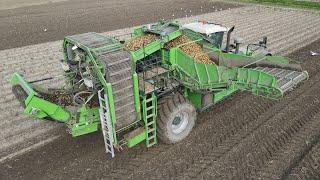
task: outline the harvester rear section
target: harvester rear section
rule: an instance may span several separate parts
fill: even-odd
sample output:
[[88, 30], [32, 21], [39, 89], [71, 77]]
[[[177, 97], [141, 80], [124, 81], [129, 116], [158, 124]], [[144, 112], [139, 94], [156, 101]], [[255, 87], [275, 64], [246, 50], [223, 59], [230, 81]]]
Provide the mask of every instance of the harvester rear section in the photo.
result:
[[[205, 22], [197, 22], [182, 26], [178, 22], [168, 21], [161, 21], [156, 24], [141, 27], [134, 30], [131, 38], [127, 39], [122, 43], [117, 39], [94, 33], [86, 33], [66, 37], [63, 44], [64, 58], [61, 64], [65, 72], [66, 82], [65, 88], [54, 91], [36, 87], [32, 82], [27, 82], [18, 74], [14, 74], [12, 81], [14, 92], [21, 101], [25, 109], [25, 113], [32, 115], [39, 119], [48, 118], [66, 123], [70, 132], [74, 137], [97, 131], [101, 127], [105, 143], [106, 151], [114, 156], [115, 149], [120, 150], [125, 146], [132, 147], [139, 143], [144, 141], [147, 147], [151, 147], [157, 143], [158, 138], [166, 143], [176, 143], [187, 137], [196, 122], [196, 113], [219, 102], [230, 95], [240, 90], [246, 90], [268, 98], [278, 99], [300, 82], [308, 78], [308, 74], [297, 64], [284, 57], [272, 56], [266, 49], [266, 38], [258, 44], [250, 45], [244, 49], [240, 48], [241, 40], [236, 40], [234, 45], [230, 43], [230, 35], [233, 29], [229, 29], [219, 25]], [[222, 42], [225, 33], [227, 33], [227, 42], [225, 48]]]

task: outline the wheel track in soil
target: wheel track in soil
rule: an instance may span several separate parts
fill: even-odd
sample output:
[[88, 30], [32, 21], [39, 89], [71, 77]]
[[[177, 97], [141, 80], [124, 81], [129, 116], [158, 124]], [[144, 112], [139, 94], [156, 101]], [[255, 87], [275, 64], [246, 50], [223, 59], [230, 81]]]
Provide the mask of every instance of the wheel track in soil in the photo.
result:
[[[207, 156], [198, 161], [199, 163], [194, 165], [190, 168], [186, 170], [187, 173], [191, 171], [189, 174], [190, 177], [196, 177], [197, 174], [204, 169], [210, 165], [213, 161], [217, 160], [217, 156]], [[310, 63], [309, 68], [310, 76], [312, 77], [311, 79], [319, 79], [319, 74], [317, 71], [317, 70], [319, 66], [316, 61], [312, 61], [314, 62], [306, 62], [303, 64]], [[312, 82], [312, 86], [310, 84], [306, 84], [302, 85], [305, 87], [301, 87], [298, 89], [290, 94], [291, 97], [297, 97], [303, 93], [307, 93], [305, 92], [303, 92], [303, 89], [308, 89], [308, 93], [310, 90], [310, 88], [318, 86], [317, 85], [318, 80], [316, 82]], [[278, 108], [285, 107], [287, 103], [287, 104], [291, 104], [290, 102], [286, 102], [282, 102], [282, 106]], [[297, 95], [297, 92], [298, 90], [300, 91]], [[308, 98], [311, 100], [314, 98]], [[274, 108], [277, 108], [278, 105]], [[318, 88], [315, 88], [315, 89], [316, 90]], [[236, 138], [235, 143], [237, 140]], [[209, 157], [210, 157], [212, 158], [210, 159]], [[316, 76], [315, 74], [316, 72]]]
[[[177, 175], [177, 170], [178, 172], [180, 168], [184, 169], [186, 165], [185, 164], [189, 162], [188, 159], [189, 156], [185, 157], [183, 157], [184, 161], [183, 164], [177, 164], [173, 165], [167, 164], [165, 162], [168, 162], [172, 163], [172, 159], [171, 159], [170, 154], [174, 154], [177, 153], [173, 151], [179, 151], [179, 149], [171, 149], [171, 151], [165, 152], [164, 153], [160, 155], [164, 157], [169, 157], [169, 158], [163, 161], [164, 163], [162, 170], [160, 170], [165, 172], [159, 174], [161, 174], [162, 177], [166, 172], [169, 178], [170, 176], [171, 175]], [[256, 107], [256, 108], [252, 107], [248, 107], [249, 111], [248, 111], [252, 118], [253, 119], [257, 119], [255, 118], [260, 116], [262, 111], [264, 114], [268, 114], [268, 110], [267, 112], [264, 112], [267, 108], [268, 109], [272, 108], [272, 107], [275, 103], [271, 102], [271, 106], [267, 106], [265, 107], [262, 105]], [[224, 139], [230, 138], [230, 134], [235, 136], [235, 137], [239, 137], [239, 134], [235, 135], [236, 130], [237, 129], [233, 127], [239, 127], [239, 123], [240, 124], [245, 127], [245, 122], [242, 122], [232, 121], [237, 123], [238, 124], [231, 127], [233, 128], [222, 135]], [[226, 145], [220, 148], [220, 150], [212, 152], [208, 152], [214, 154], [213, 157], [217, 159], [222, 154], [233, 146], [231, 144], [228, 148]], [[305, 88], [301, 87], [292, 93], [291, 96], [298, 96], [304, 93], [303, 89], [307, 88], [309, 89], [310, 84], [305, 84], [304, 87]], [[311, 64], [310, 65], [310, 75], [313, 76], [316, 72], [316, 67]], [[285, 107], [288, 102], [288, 104], [292, 101], [294, 101], [294, 99], [289, 99], [289, 103], [287, 100], [287, 102], [283, 102], [281, 106], [278, 105], [277, 109], [279, 109]], [[200, 143], [204, 140], [197, 142], [198, 146], [202, 147], [203, 146], [207, 146], [203, 149], [208, 149], [212, 148], [212, 146], [208, 148], [208, 145], [205, 143]], [[196, 168], [203, 166], [200, 164], [198, 164], [194, 166], [193, 165], [191, 169], [198, 169]], [[235, 143], [239, 142], [239, 138], [234, 138], [236, 139], [230, 140], [234, 143]], [[135, 164], [140, 162], [140, 158], [139, 157], [138, 160], [131, 163]], [[149, 163], [152, 164], [157, 162], [159, 163], [157, 159], [153, 160], [155, 161], [151, 163], [149, 158]], [[254, 125], [258, 123], [257, 122], [253, 120], [250, 125]], [[201, 162], [201, 160], [193, 159], [192, 160], [194, 161]], [[190, 169], [186, 170], [181, 173], [187, 173]], [[142, 169], [140, 172], [146, 173], [147, 172]], [[212, 162], [213, 159], [209, 159], [211, 160], [207, 160], [207, 162]], [[312, 86], [313, 86], [317, 83], [313, 81]], [[232, 100], [238, 102], [238, 100], [234, 99]], [[198, 135], [199, 137], [203, 137], [203, 135]], [[204, 157], [203, 159], [208, 159], [208, 157]], [[119, 173], [123, 170], [119, 169]], [[249, 133], [244, 134], [249, 136]], [[152, 174], [152, 172], [150, 172], [150, 177]], [[239, 104], [243, 104], [241, 101]], [[193, 152], [193, 149], [189, 150]], [[238, 132], [242, 129], [240, 128]], [[248, 129], [245, 131], [248, 132]], [[147, 161], [143, 161], [144, 163]], [[134, 165], [131, 167], [135, 167]], [[319, 75], [318, 73], [317, 78]], [[255, 127], [258, 128], [259, 126]], [[118, 174], [118, 170], [117, 173], [115, 174]], [[202, 150], [199, 151], [202, 152]], [[134, 170], [137, 171], [137, 169]], [[153, 177], [155, 177], [154, 174]], [[240, 99], [242, 98], [241, 96]], [[158, 170], [159, 172], [159, 167]]]
[[320, 153], [319, 148], [320, 150], [320, 146], [319, 139], [318, 141], [314, 146], [310, 148], [310, 150], [304, 157], [300, 163], [296, 164], [296, 166], [292, 168], [290, 172], [285, 176], [284, 175], [284, 179], [293, 179], [291, 180], [297, 179], [301, 180], [316, 179], [320, 179]]
[[[242, 141], [224, 156], [215, 162], [211, 160], [212, 163], [209, 168], [197, 175], [205, 179], [212, 178], [233, 178], [238, 177], [243, 178], [254, 177], [256, 171], [259, 168], [269, 160], [283, 148], [285, 144], [289, 142], [293, 135], [298, 132], [303, 126], [307, 126], [308, 132], [309, 134], [311, 130], [311, 127], [316, 130], [315, 134], [319, 134], [319, 128], [320, 122], [313, 118], [320, 110], [320, 101], [315, 101], [309, 106], [305, 106], [301, 114], [298, 110], [294, 113], [290, 114], [289, 119], [286, 112], [280, 120], [275, 120], [280, 116], [282, 116], [281, 111], [271, 118], [267, 120], [266, 125], [270, 125], [270, 127], [262, 126], [258, 128], [249, 136], [241, 140]], [[280, 172], [285, 172], [281, 167], [274, 167], [279, 169]], [[272, 172], [272, 176], [278, 177], [273, 171]], [[259, 172], [255, 178], [261, 177]], [[269, 172], [267, 176], [263, 178], [270, 178]], [[305, 125], [311, 121], [310, 126]], [[308, 102], [313, 98], [307, 98]], [[296, 105], [300, 105], [300, 101], [298, 101]], [[302, 136], [303, 135], [298, 134], [298, 136]]]
[[[137, 164], [146, 163], [151, 163], [149, 164], [155, 163], [159, 163], [157, 158], [161, 156], [166, 157], [170, 156], [170, 154], [172, 154], [176, 153], [177, 150], [178, 152], [181, 148], [168, 145], [163, 145], [163, 144], [159, 147], [161, 148], [153, 149], [152, 151], [144, 152], [144, 153], [141, 157], [139, 156], [133, 160], [127, 163], [131, 164], [132, 169], [128, 168], [130, 169], [128, 171], [127, 166], [125, 171], [132, 172], [133, 169], [135, 172], [145, 172], [142, 168], [141, 171], [140, 170], [136, 168]], [[245, 95], [241, 94], [237, 94], [232, 100], [232, 101], [235, 100], [241, 101]], [[115, 179], [117, 176], [119, 179], [118, 175], [119, 173], [123, 173], [123, 169], [119, 168], [121, 169], [118, 169], [114, 172], [115, 176], [114, 175]], [[223, 111], [223, 107], [224, 105], [233, 104], [230, 101], [226, 103], [222, 103], [218, 111]], [[223, 126], [227, 127], [228, 122]], [[222, 139], [227, 137], [221, 137]], [[203, 121], [204, 122], [200, 122], [200, 124], [205, 122]], [[216, 134], [221, 134], [220, 132]], [[188, 157], [183, 157], [186, 158]]]
[[[217, 150], [212, 152], [208, 152], [213, 154], [215, 155], [208, 155], [203, 157], [190, 167], [182, 173], [180, 177], [181, 179], [189, 177], [195, 178], [196, 177], [203, 171], [205, 171], [208, 167], [212, 166], [212, 162], [219, 161], [223, 156], [227, 156], [237, 145], [242, 145], [242, 141], [246, 138], [250, 137], [252, 131], [258, 131], [259, 128], [264, 126], [263, 125], [267, 122], [271, 120], [267, 118], [267, 121], [263, 121], [258, 124], [260, 122], [254, 121], [252, 121], [247, 127], [248, 129], [244, 132], [240, 132], [235, 136], [231, 137], [227, 143], [223, 146], [227, 146], [230, 148], [221, 148], [221, 151]], [[286, 103], [281, 105], [277, 103], [277, 106], [271, 108], [282, 108], [286, 106]], [[265, 112], [265, 113], [261, 115], [261, 117], [266, 116], [267, 113], [268, 115], [268, 111]], [[216, 151], [221, 152], [221, 154], [217, 156], [217, 155]], [[218, 165], [225, 166], [227, 166], [222, 163]], [[268, 154], [269, 153], [273, 151], [268, 150]], [[216, 148], [220, 150], [220, 147]], [[243, 172], [241, 173], [245, 172], [247, 171], [241, 171]], [[237, 166], [240, 167], [242, 166]]]
[[[301, 126], [305, 122], [301, 122], [310, 120], [299, 130], [298, 134], [294, 136], [291, 140], [287, 142], [287, 146], [279, 150], [279, 152], [269, 162], [273, 163], [268, 163], [258, 171], [255, 178], [266, 179], [283, 179], [287, 178], [291, 170], [295, 167], [304, 159], [308, 159], [307, 154], [310, 154], [311, 149], [319, 143], [320, 133], [320, 128], [319, 130], [320, 124], [319, 120], [320, 118], [320, 111], [313, 111], [307, 115], [308, 118], [299, 122], [301, 123], [296, 126]], [[320, 171], [316, 172], [314, 168], [312, 173], [318, 173], [318, 180], [320, 177]], [[316, 100], [319, 101], [319, 99]]]

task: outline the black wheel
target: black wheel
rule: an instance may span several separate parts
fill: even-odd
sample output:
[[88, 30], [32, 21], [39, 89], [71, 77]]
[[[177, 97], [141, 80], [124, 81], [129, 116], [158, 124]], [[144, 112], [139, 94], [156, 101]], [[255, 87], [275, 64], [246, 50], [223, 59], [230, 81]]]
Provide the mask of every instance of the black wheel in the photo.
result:
[[188, 136], [195, 124], [197, 114], [194, 106], [186, 99], [180, 94], [176, 92], [176, 94], [166, 97], [160, 100], [158, 104], [159, 110], [158, 108], [157, 130], [157, 134], [160, 140], [165, 143], [170, 144], [178, 142], [182, 140]]

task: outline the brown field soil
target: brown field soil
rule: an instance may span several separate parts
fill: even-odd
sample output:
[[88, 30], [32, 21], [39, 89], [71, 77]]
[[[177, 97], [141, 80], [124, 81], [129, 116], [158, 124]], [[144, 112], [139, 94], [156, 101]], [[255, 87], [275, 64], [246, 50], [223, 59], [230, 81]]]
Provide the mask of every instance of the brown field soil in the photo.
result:
[[240, 177], [245, 178], [249, 177], [267, 179], [305, 177], [319, 177], [319, 167], [320, 107], [320, 95], [318, 91], [320, 87], [320, 56], [310, 56], [310, 50], [320, 50], [320, 40], [311, 44], [289, 55], [293, 59], [302, 63], [302, 66], [310, 73], [310, 79], [302, 84], [279, 101], [274, 101], [254, 96], [247, 93], [239, 93], [203, 113], [199, 114], [199, 121], [192, 134], [184, 141], [175, 145], [166, 145], [161, 143], [147, 150], [143, 145], [118, 153], [114, 160], [105, 154], [100, 133], [74, 139], [67, 135], [52, 143], [26, 154], [21, 157], [15, 158], [1, 165], [0, 170], [3, 179], [50, 178], [154, 178], [176, 178], [180, 179], [199, 178], [207, 179]]
[[[200, 16], [214, 19], [229, 26], [236, 24], [237, 28], [235, 34], [245, 38], [247, 42], [256, 42], [263, 35], [269, 36], [269, 47], [274, 52], [287, 55], [297, 61], [301, 62], [304, 69], [309, 72], [310, 78], [280, 100], [276, 101], [254, 96], [248, 93], [238, 93], [204, 112], [198, 115], [198, 123], [188, 138], [182, 142], [174, 145], [167, 145], [160, 143], [148, 150], [143, 143], [136, 147], [117, 153], [113, 160], [105, 151], [101, 133], [96, 133], [74, 139], [64, 131], [65, 127], [52, 122], [41, 122], [23, 115], [18, 103], [11, 93], [8, 80], [12, 72], [24, 69], [29, 75], [25, 78], [32, 79], [50, 74], [59, 75], [58, 59], [62, 57], [58, 47], [60, 42], [48, 43], [9, 50], [0, 51], [0, 62], [5, 68], [0, 77], [2, 83], [0, 88], [2, 97], [0, 111], [1, 142], [0, 153], [1, 157], [30, 146], [35, 143], [52, 138], [56, 140], [18, 156], [13, 156], [0, 164], [0, 179], [96, 179], [100, 178], [115, 179], [188, 179], [195, 178], [199, 179], [250, 178], [256, 179], [303, 178], [317, 177], [319, 170], [319, 157], [320, 113], [320, 96], [318, 92], [320, 87], [320, 56], [310, 56], [310, 50], [320, 51], [320, 40], [315, 41], [319, 34], [320, 22], [319, 13], [282, 9], [246, 7]], [[303, 48], [298, 49], [307, 44], [311, 44]]]
[[0, 11], [0, 37], [1, 41], [0, 45], [0, 49], [7, 49], [62, 39], [64, 36], [92, 31], [97, 32], [102, 32], [154, 22], [162, 18], [168, 19], [173, 18], [178, 18], [212, 12], [242, 6], [242, 5], [204, 0], [136, 0], [132, 1], [126, 0], [108, 0], [104, 1], [98, 0], [71, 0], [66, 1], [18, 8]]

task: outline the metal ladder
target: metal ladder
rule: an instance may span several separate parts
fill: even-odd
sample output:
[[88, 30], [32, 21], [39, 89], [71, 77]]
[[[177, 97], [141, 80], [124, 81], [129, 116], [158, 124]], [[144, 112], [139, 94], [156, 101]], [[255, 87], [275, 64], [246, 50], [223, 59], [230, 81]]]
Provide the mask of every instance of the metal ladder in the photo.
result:
[[113, 143], [114, 143], [112, 124], [110, 116], [110, 113], [108, 105], [108, 100], [107, 96], [104, 92], [104, 91], [103, 87], [102, 89], [98, 91], [98, 95], [100, 107], [99, 110], [100, 118], [102, 129], [105, 144], [106, 152], [107, 153], [111, 153], [112, 158], [113, 157], [115, 156]]
[[157, 102], [156, 97], [154, 93], [150, 94], [148, 94], [143, 97], [143, 119], [145, 124], [146, 138], [146, 146], [149, 147], [150, 147], [156, 144], [157, 143], [156, 132], [156, 126], [157, 108]]

